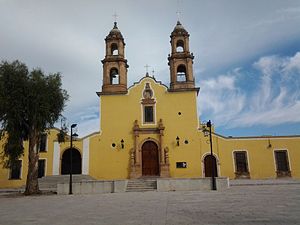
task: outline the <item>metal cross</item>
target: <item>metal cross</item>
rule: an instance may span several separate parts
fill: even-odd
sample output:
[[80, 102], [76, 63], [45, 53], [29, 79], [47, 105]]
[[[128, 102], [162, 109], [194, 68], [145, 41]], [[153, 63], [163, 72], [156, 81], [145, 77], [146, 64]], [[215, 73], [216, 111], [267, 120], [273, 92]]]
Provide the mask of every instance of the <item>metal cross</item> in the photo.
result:
[[112, 15], [114, 18], [114, 22], [118, 22], [117, 21], [118, 14], [117, 16], [116, 12]]
[[146, 73], [148, 73], [148, 68], [150, 67], [147, 63], [144, 67], [146, 68]]
[[152, 73], [153, 77], [154, 76], [154, 72], [155, 72], [153, 68]]
[[176, 11], [177, 17], [178, 22], [180, 19], [181, 11], [178, 10]]
[[179, 0], [177, 0], [177, 9], [179, 10], [176, 11], [177, 17], [178, 22], [180, 19], [180, 15], [183, 13], [178, 9], [180, 9], [180, 5], [181, 1]]

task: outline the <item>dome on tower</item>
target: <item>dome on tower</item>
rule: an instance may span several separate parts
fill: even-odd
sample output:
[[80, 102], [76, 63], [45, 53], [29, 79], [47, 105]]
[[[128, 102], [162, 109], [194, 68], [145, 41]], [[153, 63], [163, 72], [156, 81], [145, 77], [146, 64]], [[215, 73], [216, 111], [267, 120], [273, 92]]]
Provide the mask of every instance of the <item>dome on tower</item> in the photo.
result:
[[181, 21], [177, 21], [177, 23], [175, 27], [174, 28], [173, 32], [171, 33], [171, 37], [173, 36], [180, 35], [187, 36], [185, 35], [189, 36], [189, 35], [188, 33], [180, 22]]
[[106, 40], [111, 39], [123, 39], [122, 33], [121, 32], [118, 28], [117, 26], [117, 22], [114, 22], [114, 26], [112, 30], [110, 32], [106, 37]]

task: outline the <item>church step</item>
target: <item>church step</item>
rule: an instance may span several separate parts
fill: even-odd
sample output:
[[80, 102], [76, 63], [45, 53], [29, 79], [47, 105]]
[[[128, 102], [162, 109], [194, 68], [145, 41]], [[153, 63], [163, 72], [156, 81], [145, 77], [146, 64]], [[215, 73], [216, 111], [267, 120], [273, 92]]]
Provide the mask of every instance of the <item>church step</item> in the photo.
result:
[[154, 179], [138, 179], [134, 180], [129, 180], [127, 186], [127, 192], [138, 192], [151, 191], [155, 191], [157, 188], [157, 181]]
[[136, 182], [137, 181], [131, 182], [129, 181], [130, 184], [156, 184], [156, 181], [150, 181], [152, 182], [148, 181], [144, 181], [140, 182], [142, 181]]
[[144, 188], [142, 187], [151, 188], [156, 188], [156, 185], [127, 185], [128, 188]]
[[156, 185], [157, 184], [146, 184], [148, 185], [144, 184], [129, 184], [126, 186], [131, 187], [145, 187], [143, 186], [148, 187], [154, 187], [155, 189]]
[[126, 190], [126, 192], [141, 192], [152, 191], [156, 191], [156, 189], [128, 189], [130, 190]]

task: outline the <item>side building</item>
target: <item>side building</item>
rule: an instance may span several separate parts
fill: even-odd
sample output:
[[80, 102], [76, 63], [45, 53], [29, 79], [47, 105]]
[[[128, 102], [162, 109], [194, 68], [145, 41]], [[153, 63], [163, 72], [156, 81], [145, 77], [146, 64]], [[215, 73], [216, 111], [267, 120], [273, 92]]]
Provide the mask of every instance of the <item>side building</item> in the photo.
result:
[[[100, 99], [100, 131], [73, 141], [73, 149], [70, 148], [70, 142], [58, 143], [57, 138], [58, 130], [52, 129], [43, 137], [39, 146], [40, 155], [39, 166], [39, 177], [57, 175], [69, 174], [71, 154], [73, 163], [73, 174], [87, 174], [99, 180], [128, 179], [134, 179], [142, 177], [181, 178], [195, 178], [212, 176], [212, 161], [214, 165], [215, 175], [221, 177], [252, 179], [263, 179], [288, 177], [300, 179], [300, 136], [227, 137], [222, 136], [212, 131], [213, 157], [210, 153], [209, 138], [204, 135], [205, 124], [200, 123], [197, 108], [197, 99], [200, 89], [195, 86], [195, 80], [193, 72], [193, 63], [194, 57], [189, 48], [189, 34], [179, 21], [170, 35], [171, 51], [168, 57], [170, 76], [170, 85], [166, 86], [147, 74], [138, 81], [128, 88], [127, 81], [128, 64], [125, 55], [125, 41], [116, 23], [105, 39], [106, 51], [103, 61], [103, 82], [101, 91], [97, 92]], [[0, 188], [20, 187], [25, 184], [27, 172], [28, 143], [24, 142], [25, 153], [16, 166], [10, 169], [0, 168]], [[0, 152], [5, 141], [3, 138], [0, 142]]]

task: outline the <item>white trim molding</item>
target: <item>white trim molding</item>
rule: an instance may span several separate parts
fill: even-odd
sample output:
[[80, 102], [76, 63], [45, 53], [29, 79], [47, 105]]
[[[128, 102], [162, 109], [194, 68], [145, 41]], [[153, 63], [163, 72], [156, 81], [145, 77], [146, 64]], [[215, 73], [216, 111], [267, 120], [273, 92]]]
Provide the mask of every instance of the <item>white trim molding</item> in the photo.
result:
[[89, 174], [89, 138], [87, 138], [83, 140], [83, 144], [82, 157], [82, 174], [87, 175]]
[[60, 164], [60, 146], [58, 142], [56, 140], [54, 143], [53, 158], [53, 170], [52, 175], [58, 175], [60, 174], [59, 170]]

